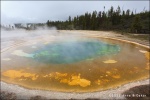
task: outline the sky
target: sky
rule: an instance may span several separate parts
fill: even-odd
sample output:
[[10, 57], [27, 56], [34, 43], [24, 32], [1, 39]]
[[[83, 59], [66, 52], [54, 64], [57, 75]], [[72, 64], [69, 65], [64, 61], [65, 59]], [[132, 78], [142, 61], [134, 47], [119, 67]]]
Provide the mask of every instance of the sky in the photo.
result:
[[50, 20], [54, 21], [59, 20], [63, 21], [68, 19], [69, 16], [73, 17], [75, 16], [84, 14], [86, 12], [91, 12], [95, 10], [99, 12], [104, 10], [104, 5], [105, 7], [105, 11], [107, 11], [112, 5], [115, 9], [119, 6], [118, 5], [122, 8], [121, 9], [125, 10], [129, 9], [135, 11], [136, 8], [136, 13], [143, 11], [144, 8], [149, 11], [149, 1], [126, 1], [96, 1], [92, 0], [90, 1], [1, 1], [1, 24], [21, 23], [44, 23], [48, 20]]

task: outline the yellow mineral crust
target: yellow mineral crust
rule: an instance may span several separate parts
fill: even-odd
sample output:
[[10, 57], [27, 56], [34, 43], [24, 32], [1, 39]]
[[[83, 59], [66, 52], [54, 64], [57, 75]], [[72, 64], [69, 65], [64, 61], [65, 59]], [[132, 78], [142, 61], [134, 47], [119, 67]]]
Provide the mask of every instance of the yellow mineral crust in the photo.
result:
[[148, 60], [150, 60], [150, 52], [146, 52], [145, 55]]
[[147, 67], [146, 65], [145, 69], [150, 70], [150, 63], [147, 63]]
[[118, 79], [120, 78], [120, 75], [112, 75], [113, 78]]
[[88, 80], [80, 77], [80, 74], [76, 75], [71, 75], [70, 77], [67, 73], [63, 73], [55, 72], [53, 73], [51, 73], [47, 75], [42, 76], [45, 77], [50, 77], [50, 80], [52, 78], [59, 81], [60, 83], [64, 83], [72, 86], [74, 85], [78, 85], [82, 87], [85, 87], [90, 85], [92, 83]]
[[112, 60], [107, 60], [102, 62], [106, 63], [116, 63], [118, 61]]
[[61, 78], [60, 83], [69, 83], [69, 80], [67, 79], [62, 79]]
[[67, 77], [67, 73], [64, 73], [54, 72], [47, 75], [42, 76], [44, 77], [48, 77], [56, 79], [62, 79], [63, 77]]
[[98, 80], [94, 82], [98, 85], [101, 85], [101, 80], [98, 79]]
[[67, 75], [67, 73], [61, 74], [63, 73], [56, 72], [56, 76], [61, 77], [66, 77]]
[[13, 79], [20, 78], [21, 79], [23, 77], [27, 78], [31, 78], [32, 80], [36, 80], [38, 77], [39, 76], [31, 73], [26, 73], [22, 71], [13, 70], [9, 70], [2, 73], [2, 75], [6, 77], [12, 78]]
[[111, 80], [105, 79], [101, 79], [102, 82], [105, 83], [109, 82]]
[[107, 74], [110, 75], [111, 75], [111, 72], [110, 71], [106, 71]]
[[80, 78], [80, 73], [78, 76], [74, 75], [72, 75], [72, 77], [70, 81], [67, 83], [70, 85], [80, 85], [81, 87], [85, 87], [90, 85], [92, 83], [90, 81], [82, 78]]

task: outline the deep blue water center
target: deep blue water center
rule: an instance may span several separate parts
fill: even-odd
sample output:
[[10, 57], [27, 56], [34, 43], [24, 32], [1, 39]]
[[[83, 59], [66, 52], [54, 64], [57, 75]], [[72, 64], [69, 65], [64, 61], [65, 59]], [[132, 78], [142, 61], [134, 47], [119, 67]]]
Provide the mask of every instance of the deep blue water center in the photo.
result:
[[78, 62], [84, 60], [91, 60], [97, 57], [105, 56], [106, 55], [110, 55], [118, 53], [120, 49], [118, 45], [109, 44], [98, 40], [81, 40], [79, 41], [67, 41], [56, 43], [50, 43], [46, 45], [45, 45], [38, 50], [34, 52], [34, 59], [40, 62], [47, 63], [58, 64], [71, 63]]

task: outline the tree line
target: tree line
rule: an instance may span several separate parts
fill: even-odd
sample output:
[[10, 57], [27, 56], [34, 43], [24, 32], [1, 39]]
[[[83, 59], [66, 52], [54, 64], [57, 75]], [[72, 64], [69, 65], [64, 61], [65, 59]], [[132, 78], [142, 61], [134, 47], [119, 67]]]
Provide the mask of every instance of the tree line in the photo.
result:
[[72, 18], [69, 15], [68, 20], [64, 21], [51, 21], [49, 20], [46, 22], [47, 26], [51, 27], [54, 26], [59, 30], [113, 30], [126, 32], [143, 33], [148, 33], [150, 32], [149, 23], [150, 11], [143, 10], [142, 12], [136, 14], [136, 11], [131, 11], [130, 9], [124, 10], [120, 10], [122, 9], [118, 6], [115, 10], [113, 6], [107, 11], [105, 11], [105, 5], [103, 11], [96, 12], [98, 11], [93, 11], [92, 13], [86, 12], [86, 13], [82, 15], [78, 15]]

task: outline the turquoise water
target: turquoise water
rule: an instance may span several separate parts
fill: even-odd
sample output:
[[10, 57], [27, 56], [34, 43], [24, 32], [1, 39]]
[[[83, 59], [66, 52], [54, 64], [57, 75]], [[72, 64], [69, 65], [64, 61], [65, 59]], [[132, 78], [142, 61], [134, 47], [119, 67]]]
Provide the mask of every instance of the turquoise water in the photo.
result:
[[109, 44], [98, 40], [82, 40], [78, 41], [65, 41], [57, 43], [52, 43], [45, 45], [41, 48], [38, 50], [34, 52], [34, 54], [33, 58], [37, 61], [45, 63], [61, 64], [70, 63], [78, 62], [84, 60], [93, 60], [94, 58], [103, 56], [108, 55], [117, 54], [119, 52], [120, 48], [118, 45]]

